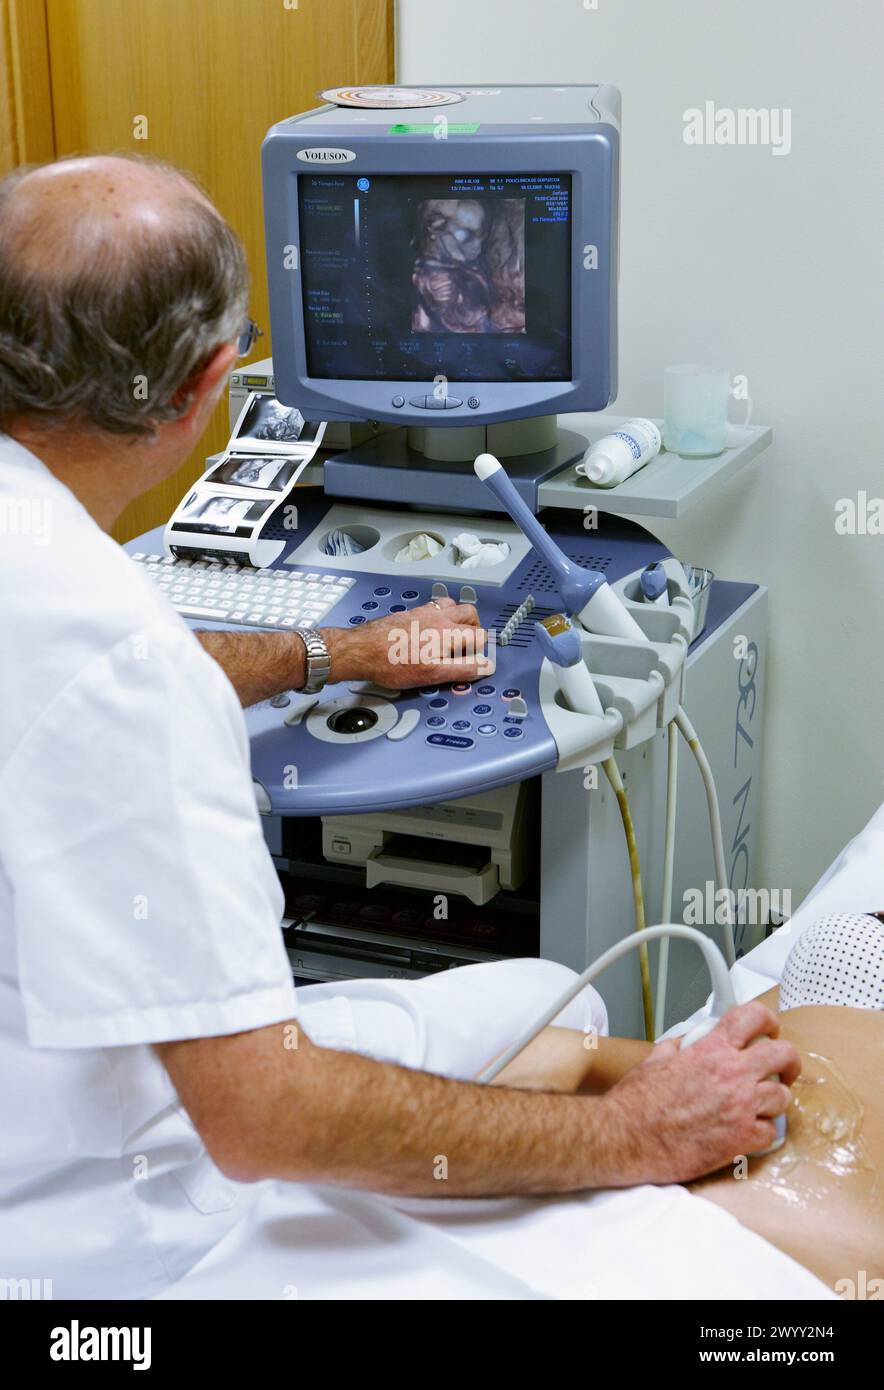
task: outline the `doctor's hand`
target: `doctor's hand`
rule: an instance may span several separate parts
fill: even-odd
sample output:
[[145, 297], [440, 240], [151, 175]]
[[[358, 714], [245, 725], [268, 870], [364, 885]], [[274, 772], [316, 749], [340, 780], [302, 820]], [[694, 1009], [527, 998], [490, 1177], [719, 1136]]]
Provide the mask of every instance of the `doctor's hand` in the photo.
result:
[[472, 680], [490, 675], [495, 667], [486, 654], [486, 632], [480, 627], [477, 610], [470, 604], [458, 604], [446, 597], [402, 613], [392, 614], [350, 629], [322, 629], [331, 657], [330, 681], [369, 680], [382, 687], [398, 690]]
[[775, 1139], [774, 1118], [786, 1111], [792, 1098], [789, 1088], [801, 1071], [800, 1057], [792, 1044], [778, 1038], [779, 1026], [775, 1015], [757, 1001], [733, 1008], [705, 1038], [681, 1052], [678, 1039], [659, 1044], [646, 1062], [629, 1072], [603, 1099], [613, 1143], [622, 1156], [622, 1177], [619, 1170], [614, 1184], [685, 1182], [712, 1172], [769, 1146]]

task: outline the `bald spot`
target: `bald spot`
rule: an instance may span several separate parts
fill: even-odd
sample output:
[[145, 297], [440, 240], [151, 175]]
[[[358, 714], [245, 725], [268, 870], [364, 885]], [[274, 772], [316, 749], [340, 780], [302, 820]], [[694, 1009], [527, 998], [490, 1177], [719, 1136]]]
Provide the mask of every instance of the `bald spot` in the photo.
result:
[[5, 255], [16, 258], [20, 271], [43, 273], [74, 271], [95, 260], [126, 260], [126, 250], [135, 250], [147, 238], [160, 237], [179, 226], [190, 205], [212, 206], [200, 191], [179, 172], [113, 156], [93, 156], [57, 162], [29, 172], [13, 190], [4, 210], [3, 242]]

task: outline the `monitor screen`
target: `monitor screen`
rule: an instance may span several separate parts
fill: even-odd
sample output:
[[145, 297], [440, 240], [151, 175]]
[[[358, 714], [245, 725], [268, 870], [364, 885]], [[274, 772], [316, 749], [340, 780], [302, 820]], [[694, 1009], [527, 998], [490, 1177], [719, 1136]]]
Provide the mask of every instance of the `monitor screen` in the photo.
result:
[[300, 175], [298, 182], [303, 310], [308, 374], [316, 379], [428, 382], [439, 376], [455, 382], [570, 381], [571, 373], [571, 174], [463, 175]]

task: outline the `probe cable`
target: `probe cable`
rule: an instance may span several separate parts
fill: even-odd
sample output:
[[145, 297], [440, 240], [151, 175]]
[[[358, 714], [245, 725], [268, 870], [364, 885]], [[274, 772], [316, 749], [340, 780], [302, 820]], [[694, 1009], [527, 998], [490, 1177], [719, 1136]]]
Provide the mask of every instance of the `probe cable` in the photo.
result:
[[719, 804], [714, 778], [710, 765], [698, 737], [683, 707], [679, 706], [675, 719], [675, 723], [691, 749], [701, 774], [706, 795], [712, 840], [715, 876], [718, 888], [723, 891], [725, 906], [724, 953], [729, 967], [736, 963], [733, 916], [731, 907]]
[[[677, 794], [678, 759], [678, 732], [673, 721], [667, 726], [667, 786], [664, 840], [664, 858], [660, 916], [663, 921], [670, 921], [672, 917], [672, 902]], [[665, 936], [660, 942], [655, 1003], [655, 1036], [659, 1036], [664, 1029], [667, 992], [668, 988], [669, 938]]]
[[[612, 756], [603, 762], [603, 767], [616, 796], [626, 837], [632, 882], [635, 916], [635, 931], [641, 933], [645, 928], [645, 912], [639, 855], [635, 831], [625, 787], [616, 760]], [[644, 939], [639, 946], [639, 956], [645, 1035], [648, 1041], [654, 1041], [654, 1010], [649, 961], [647, 946]]]
[[648, 942], [670, 936], [693, 941], [703, 954], [711, 977], [713, 996], [711, 1014], [703, 1023], [703, 1034], [735, 1003], [733, 987], [721, 952], [712, 940], [694, 928], [675, 923], [652, 926], [627, 936], [606, 951], [569, 985], [565, 992], [504, 1052], [479, 1073], [477, 1081], [482, 1084], [489, 1083], [532, 1042], [585, 987], [592, 982], [608, 967], [634, 948], [645, 949]]

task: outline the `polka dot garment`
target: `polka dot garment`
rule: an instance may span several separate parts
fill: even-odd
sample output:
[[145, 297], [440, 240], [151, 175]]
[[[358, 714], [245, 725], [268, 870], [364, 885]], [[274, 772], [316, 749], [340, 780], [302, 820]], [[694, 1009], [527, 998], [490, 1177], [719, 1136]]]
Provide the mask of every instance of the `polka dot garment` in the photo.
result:
[[834, 1005], [884, 1011], [884, 924], [877, 916], [845, 913], [828, 915], [813, 923], [795, 942], [786, 960], [779, 996], [781, 1010], [812, 1004]]

